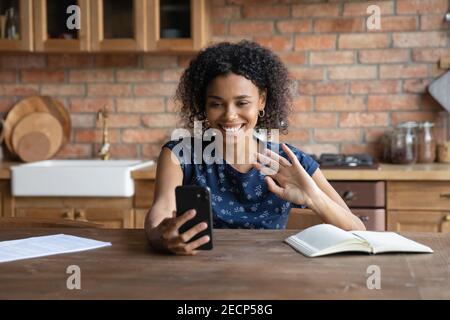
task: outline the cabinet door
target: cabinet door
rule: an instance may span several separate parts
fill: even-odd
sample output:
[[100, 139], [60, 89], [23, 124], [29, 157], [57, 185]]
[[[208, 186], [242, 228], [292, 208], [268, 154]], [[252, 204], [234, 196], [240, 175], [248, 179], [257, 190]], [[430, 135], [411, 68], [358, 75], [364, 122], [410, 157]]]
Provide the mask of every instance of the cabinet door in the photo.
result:
[[74, 216], [74, 212], [73, 208], [15, 208], [15, 217], [39, 218], [56, 219], [66, 219], [73, 220]]
[[147, 0], [133, 0], [129, 1], [117, 0], [91, 0], [92, 26], [92, 47], [93, 51], [143, 51], [146, 49], [147, 27]]
[[[21, 1], [2, 0], [0, 3], [0, 15], [2, 18], [0, 22], [3, 26], [0, 26], [0, 51], [33, 51], [33, 42], [32, 31], [33, 25], [32, 0], [19, 0]], [[12, 7], [18, 18], [18, 23], [14, 25], [14, 29], [18, 29], [14, 34], [17, 39], [8, 39], [6, 32], [6, 11]]]
[[450, 232], [450, 211], [412, 211], [390, 210], [388, 213], [388, 231], [402, 232], [403, 231], [426, 232]]
[[87, 208], [85, 209], [75, 209], [74, 220], [78, 221], [91, 222], [95, 223], [100, 224], [105, 228], [117, 229], [118, 228], [134, 228], [133, 213], [133, 209], [101, 208]]
[[36, 51], [51, 52], [70, 52], [89, 51], [90, 41], [89, 22], [90, 24], [89, 9], [89, 0], [35, 0], [34, 4], [35, 16], [35, 45]]
[[209, 15], [210, 17], [210, 1], [206, 0], [149, 0], [149, 22], [148, 45], [149, 50], [183, 52], [195, 51], [199, 50], [206, 45], [210, 38]]

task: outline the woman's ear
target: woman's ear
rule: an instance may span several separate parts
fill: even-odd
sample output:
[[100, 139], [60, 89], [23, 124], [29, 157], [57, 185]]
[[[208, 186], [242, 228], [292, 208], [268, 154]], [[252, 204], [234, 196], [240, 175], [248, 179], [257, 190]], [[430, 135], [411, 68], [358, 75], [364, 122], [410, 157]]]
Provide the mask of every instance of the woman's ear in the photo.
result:
[[259, 98], [260, 106], [260, 110], [263, 110], [265, 107], [267, 94], [267, 90], [265, 89], [260, 92]]

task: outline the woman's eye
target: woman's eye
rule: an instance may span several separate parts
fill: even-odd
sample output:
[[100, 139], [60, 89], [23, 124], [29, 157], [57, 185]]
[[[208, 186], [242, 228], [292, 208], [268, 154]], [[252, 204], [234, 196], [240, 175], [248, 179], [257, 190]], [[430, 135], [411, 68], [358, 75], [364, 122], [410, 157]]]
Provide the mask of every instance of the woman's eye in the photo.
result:
[[244, 101], [243, 102], [239, 102], [238, 105], [240, 106], [244, 106], [248, 104], [248, 102]]
[[208, 106], [215, 108], [216, 107], [220, 107], [220, 104], [216, 103], [213, 103]]

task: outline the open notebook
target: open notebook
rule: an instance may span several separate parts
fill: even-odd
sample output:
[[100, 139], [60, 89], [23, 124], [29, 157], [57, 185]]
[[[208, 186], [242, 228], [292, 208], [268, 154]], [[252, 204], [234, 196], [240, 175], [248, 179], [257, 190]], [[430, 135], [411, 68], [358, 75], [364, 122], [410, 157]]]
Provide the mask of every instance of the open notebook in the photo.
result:
[[296, 250], [309, 257], [316, 257], [336, 253], [353, 251], [370, 253], [374, 254], [388, 252], [406, 252], [429, 253], [434, 252], [431, 248], [404, 237], [396, 233], [392, 232], [356, 231], [345, 231], [339, 228], [329, 224], [320, 224], [308, 228], [300, 232], [285, 239], [285, 242], [292, 246]]

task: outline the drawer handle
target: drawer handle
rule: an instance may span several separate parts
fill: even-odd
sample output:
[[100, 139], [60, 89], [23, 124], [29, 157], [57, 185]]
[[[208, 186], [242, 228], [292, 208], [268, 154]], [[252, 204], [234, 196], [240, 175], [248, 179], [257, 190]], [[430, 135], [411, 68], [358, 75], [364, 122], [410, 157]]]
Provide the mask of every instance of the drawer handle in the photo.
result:
[[368, 216], [359, 216], [358, 214], [358, 217], [361, 221], [366, 222], [364, 221], [369, 221], [370, 219], [370, 217]]
[[350, 201], [355, 200], [356, 196], [354, 192], [350, 191], [345, 191], [343, 195], [343, 199], [346, 201]]
[[444, 216], [443, 219], [445, 221], [450, 221], [450, 214], [448, 214]]
[[86, 215], [84, 210], [80, 210], [76, 212], [75, 216], [75, 220], [79, 221], [88, 222], [87, 218], [86, 220]]
[[440, 198], [450, 199], [450, 194], [448, 193], [441, 193], [440, 196]]
[[62, 214], [62, 218], [65, 219], [73, 220], [74, 216], [73, 217], [73, 212], [71, 211], [67, 211]]

